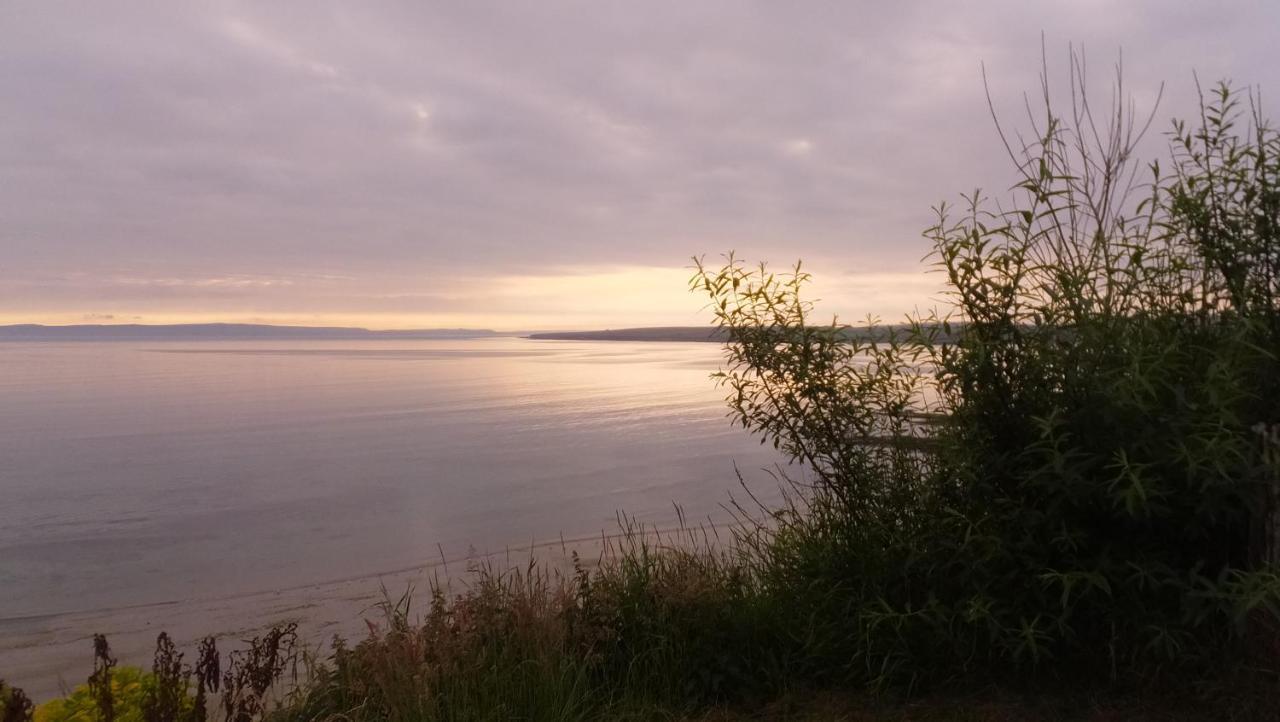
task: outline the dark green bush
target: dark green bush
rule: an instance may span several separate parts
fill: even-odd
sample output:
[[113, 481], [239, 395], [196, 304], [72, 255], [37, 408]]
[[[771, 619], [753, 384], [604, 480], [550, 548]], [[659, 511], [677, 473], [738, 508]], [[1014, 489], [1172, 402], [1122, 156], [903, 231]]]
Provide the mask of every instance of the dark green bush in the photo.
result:
[[34, 705], [21, 689], [10, 687], [0, 680], [0, 722], [29, 722], [32, 718]]
[[[1133, 150], [1143, 131], [1128, 107], [1096, 120], [1081, 90], [1066, 121], [1047, 106], [1033, 143], [1007, 146], [1021, 177], [1009, 200], [995, 206], [975, 192], [958, 215], [944, 204], [926, 235], [935, 243], [933, 260], [946, 279], [950, 309], [877, 334], [855, 334], [837, 322], [816, 326], [801, 290], [809, 277], [798, 268], [780, 277], [732, 258], [719, 270], [700, 265], [693, 284], [710, 294], [719, 325], [730, 334], [724, 382], [736, 419], [813, 469], [817, 484], [756, 539], [754, 566], [769, 592], [789, 598], [811, 640], [802, 656], [830, 676], [903, 684], [970, 674], [1146, 679], [1180, 669], [1203, 669], [1280, 618], [1273, 522], [1277, 469], [1273, 430], [1280, 419], [1280, 243], [1279, 138], [1255, 109], [1246, 130], [1236, 134], [1239, 96], [1223, 84], [1205, 105], [1200, 127], [1173, 126], [1173, 173], [1152, 164], [1153, 179], [1137, 199]], [[1083, 87], [1082, 65], [1074, 63], [1076, 87]]]

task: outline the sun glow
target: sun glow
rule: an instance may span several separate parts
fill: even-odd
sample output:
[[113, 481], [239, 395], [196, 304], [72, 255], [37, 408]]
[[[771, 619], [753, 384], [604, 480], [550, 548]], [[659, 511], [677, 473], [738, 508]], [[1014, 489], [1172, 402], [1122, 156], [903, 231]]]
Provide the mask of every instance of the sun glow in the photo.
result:
[[[611, 266], [554, 269], [549, 273], [437, 277], [406, 275], [395, 280], [315, 274], [255, 282], [212, 282], [207, 279], [139, 278], [90, 280], [51, 308], [9, 309], [0, 313], [0, 323], [102, 324], [247, 323], [322, 326], [357, 326], [376, 329], [464, 327], [510, 331], [587, 329], [704, 324], [710, 320], [704, 295], [687, 290], [692, 267]], [[936, 305], [940, 291], [936, 278], [919, 272], [817, 273], [808, 295], [816, 303], [816, 315], [826, 318], [838, 314], [845, 322], [860, 323], [870, 314], [892, 323], [913, 310]]]

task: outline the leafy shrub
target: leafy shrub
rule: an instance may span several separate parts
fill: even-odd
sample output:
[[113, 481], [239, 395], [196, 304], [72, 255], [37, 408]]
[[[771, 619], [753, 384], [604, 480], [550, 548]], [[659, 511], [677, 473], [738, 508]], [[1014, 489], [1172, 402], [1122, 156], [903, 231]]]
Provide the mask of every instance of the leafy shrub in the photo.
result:
[[[114, 719], [120, 722], [145, 722], [144, 703], [149, 694], [154, 694], [156, 687], [155, 677], [136, 667], [120, 667], [112, 671], [109, 684], [112, 697]], [[70, 695], [43, 703], [35, 709], [35, 722], [83, 722], [102, 719], [98, 697], [87, 683], [76, 686]]]
[[[1257, 619], [1280, 619], [1273, 523], [1278, 459], [1259, 434], [1280, 420], [1280, 238], [1280, 139], [1256, 111], [1244, 134], [1235, 135], [1239, 97], [1223, 84], [1204, 107], [1201, 127], [1173, 126], [1174, 172], [1165, 178], [1156, 163], [1144, 196], [1135, 200], [1133, 150], [1145, 127], [1122, 105], [1110, 119], [1095, 119], [1082, 89], [1065, 120], [1047, 103], [1031, 144], [1007, 145], [1020, 177], [1010, 201], [996, 207], [975, 192], [958, 215], [944, 203], [927, 235], [934, 243], [934, 265], [945, 274], [952, 311], [865, 333], [834, 322], [817, 326], [802, 290], [809, 277], [800, 267], [780, 276], [732, 257], [718, 270], [700, 264], [692, 284], [710, 295], [717, 322], [730, 336], [723, 382], [735, 419], [813, 469], [818, 483], [753, 539], [754, 566], [768, 591], [789, 599], [813, 640], [802, 655], [830, 676], [908, 685], [968, 673], [1142, 678], [1219, 659]], [[1073, 88], [1084, 88], [1083, 63], [1073, 58]]]
[[27, 722], [31, 719], [33, 710], [32, 702], [21, 689], [10, 687], [0, 680], [0, 722]]
[[[194, 668], [183, 663], [183, 657], [166, 632], [158, 635], [152, 671], [148, 673], [137, 667], [118, 667], [104, 635], [94, 635], [94, 670], [85, 684], [77, 686], [71, 694], [34, 707], [34, 721], [39, 722], [203, 722], [209, 718], [208, 693], [222, 689], [221, 705], [224, 719], [230, 722], [246, 722], [266, 714], [266, 694], [289, 668], [294, 658], [296, 627], [290, 624], [272, 628], [266, 635], [249, 640], [247, 649], [231, 652], [224, 671], [214, 638], [206, 637], [199, 645], [197, 662]], [[0, 701], [11, 699], [20, 704], [7, 704], [1, 711], [18, 717], [3, 717], [4, 722], [20, 722], [23, 696], [17, 689], [6, 698], [6, 689], [0, 684]]]

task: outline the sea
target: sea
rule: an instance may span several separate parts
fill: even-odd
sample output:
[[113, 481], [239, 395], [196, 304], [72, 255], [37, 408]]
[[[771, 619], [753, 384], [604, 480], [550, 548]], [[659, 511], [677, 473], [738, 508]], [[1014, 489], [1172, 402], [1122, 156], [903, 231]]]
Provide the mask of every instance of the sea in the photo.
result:
[[246, 595], [361, 578], [451, 558], [615, 531], [620, 516], [655, 528], [726, 521], [726, 506], [744, 495], [736, 469], [766, 500], [776, 487], [768, 471], [782, 461], [776, 451], [728, 419], [725, 392], [710, 377], [722, 361], [719, 344], [540, 340], [512, 337], [474, 339], [341, 341], [335, 340], [0, 342], [0, 622]]

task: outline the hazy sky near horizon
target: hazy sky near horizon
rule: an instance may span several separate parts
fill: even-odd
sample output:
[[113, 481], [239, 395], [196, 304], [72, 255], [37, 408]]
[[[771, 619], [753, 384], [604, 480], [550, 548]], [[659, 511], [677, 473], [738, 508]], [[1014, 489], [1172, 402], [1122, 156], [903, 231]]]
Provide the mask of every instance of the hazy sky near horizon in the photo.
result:
[[1149, 148], [1157, 152], [1169, 118], [1192, 113], [1195, 71], [1207, 82], [1224, 76], [1274, 93], [1280, 65], [1280, 2], [802, 2], [469, 2], [77, 3], [50, 1], [0, 4], [0, 323], [233, 321], [409, 327], [576, 328], [705, 322], [701, 299], [684, 291], [689, 256], [729, 251], [782, 265], [801, 257], [815, 274], [823, 310], [855, 318], [871, 313], [892, 318], [935, 299], [936, 280], [922, 271], [932, 205], [978, 186], [999, 192], [1013, 183], [984, 100], [980, 64], [985, 63], [997, 109], [1012, 119], [1021, 111], [1022, 91], [1037, 89], [1043, 31], [1053, 78], [1064, 77], [1068, 42], [1084, 46], [1095, 88], [1105, 95], [1117, 53], [1123, 47], [1126, 83], [1141, 108], [1149, 108], [1161, 80], [1168, 83]]

